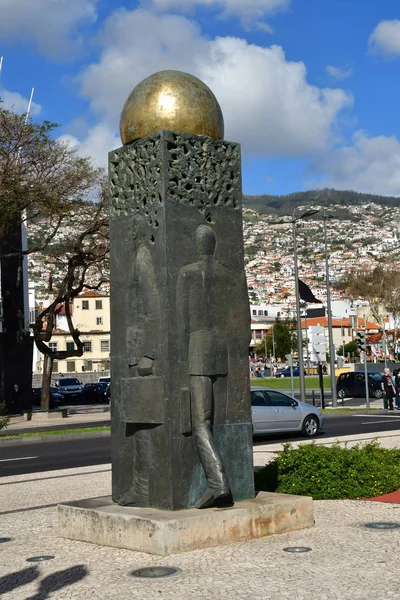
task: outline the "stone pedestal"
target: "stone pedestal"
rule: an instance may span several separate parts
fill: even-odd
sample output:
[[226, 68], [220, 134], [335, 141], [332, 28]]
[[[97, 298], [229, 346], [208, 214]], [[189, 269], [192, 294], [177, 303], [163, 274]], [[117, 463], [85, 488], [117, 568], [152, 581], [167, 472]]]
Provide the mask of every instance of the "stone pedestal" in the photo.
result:
[[63, 537], [110, 547], [122, 548], [157, 555], [166, 555], [213, 547], [219, 545], [246, 541], [274, 534], [285, 533], [314, 526], [312, 498], [261, 492], [254, 499], [237, 502], [233, 507], [224, 509], [212, 508], [205, 510], [190, 509], [178, 511], [168, 511], [156, 509], [121, 506], [112, 502], [110, 496], [66, 503], [58, 506], [59, 522], [59, 529]]
[[45, 421], [50, 419], [54, 419], [67, 418], [68, 416], [68, 408], [63, 409], [43, 410], [29, 411], [24, 414], [24, 419], [27, 421]]

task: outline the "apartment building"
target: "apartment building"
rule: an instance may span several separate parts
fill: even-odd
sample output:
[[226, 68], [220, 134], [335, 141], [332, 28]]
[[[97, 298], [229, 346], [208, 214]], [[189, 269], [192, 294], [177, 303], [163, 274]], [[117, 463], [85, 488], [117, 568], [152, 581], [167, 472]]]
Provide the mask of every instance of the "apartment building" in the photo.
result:
[[[72, 357], [54, 362], [53, 369], [54, 374], [63, 373], [61, 374], [92, 371], [98, 372], [109, 371], [110, 365], [110, 297], [103, 293], [95, 291], [87, 291], [74, 298], [71, 307], [71, 311], [74, 325], [81, 333], [80, 337], [84, 345], [84, 353], [82, 357]], [[73, 350], [74, 342], [69, 332], [64, 309], [57, 315], [57, 322], [49, 346], [55, 350]], [[43, 372], [43, 356], [39, 355], [35, 372]]]

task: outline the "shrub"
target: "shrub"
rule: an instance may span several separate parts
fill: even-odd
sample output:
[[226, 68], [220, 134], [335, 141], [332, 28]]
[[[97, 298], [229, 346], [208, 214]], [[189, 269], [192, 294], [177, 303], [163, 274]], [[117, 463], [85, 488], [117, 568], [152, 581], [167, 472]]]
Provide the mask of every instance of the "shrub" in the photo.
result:
[[8, 425], [10, 421], [10, 419], [7, 415], [6, 417], [6, 408], [4, 403], [3, 403], [1, 404], [0, 405], [0, 430], [6, 428]]
[[400, 488], [400, 449], [383, 449], [377, 441], [363, 445], [356, 445], [352, 447], [342, 446], [338, 442], [331, 447], [319, 446], [314, 443], [302, 445], [296, 449], [288, 442], [274, 461], [257, 471], [255, 475], [256, 490], [311, 496], [315, 499], [365, 498], [377, 496], [388, 493]]

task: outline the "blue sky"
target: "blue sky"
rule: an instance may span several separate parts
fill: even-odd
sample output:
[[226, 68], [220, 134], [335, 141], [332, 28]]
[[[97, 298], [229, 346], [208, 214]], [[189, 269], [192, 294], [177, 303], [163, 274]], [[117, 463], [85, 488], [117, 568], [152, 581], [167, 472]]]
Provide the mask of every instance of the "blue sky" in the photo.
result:
[[118, 130], [119, 113], [128, 94], [139, 81], [153, 72], [167, 68], [175, 68], [190, 72], [204, 80], [213, 89], [224, 111], [226, 138], [242, 143], [243, 161], [243, 189], [246, 194], [283, 194], [316, 187], [331, 187], [400, 196], [400, 128], [398, 116], [398, 99], [400, 95], [400, 6], [397, 0], [136, 0], [126, 1], [106, 0], [0, 0], [0, 56], [4, 57], [0, 86], [0, 94], [6, 106], [25, 111], [31, 87], [35, 87], [33, 118], [57, 121], [61, 126], [57, 134], [101, 165], [106, 165], [107, 151], [120, 145]]

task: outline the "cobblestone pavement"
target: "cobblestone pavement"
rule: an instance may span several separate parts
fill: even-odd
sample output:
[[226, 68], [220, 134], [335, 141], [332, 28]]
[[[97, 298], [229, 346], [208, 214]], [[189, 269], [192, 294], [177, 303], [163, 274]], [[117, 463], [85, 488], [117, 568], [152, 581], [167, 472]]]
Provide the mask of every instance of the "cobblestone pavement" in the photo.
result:
[[[400, 505], [358, 501], [318, 501], [314, 503], [316, 526], [312, 529], [163, 558], [62, 539], [59, 534], [55, 506], [41, 507], [62, 501], [108, 494], [110, 490], [110, 465], [0, 478], [0, 537], [11, 537], [11, 541], [0, 544], [0, 592], [6, 600], [87, 600], [169, 599], [178, 600], [245, 600], [312, 599], [321, 600], [383, 600], [400, 598], [398, 560], [400, 548], [400, 529], [385, 531], [366, 529], [361, 524], [372, 521], [400, 521]], [[136, 568], [151, 565], [167, 565], [179, 567], [182, 571], [177, 576], [149, 581], [131, 578], [129, 573]], [[312, 547], [312, 552], [297, 555], [284, 552], [282, 548], [299, 545]], [[52, 560], [40, 563], [27, 562], [28, 558], [40, 555], [55, 556]]]

